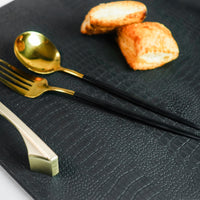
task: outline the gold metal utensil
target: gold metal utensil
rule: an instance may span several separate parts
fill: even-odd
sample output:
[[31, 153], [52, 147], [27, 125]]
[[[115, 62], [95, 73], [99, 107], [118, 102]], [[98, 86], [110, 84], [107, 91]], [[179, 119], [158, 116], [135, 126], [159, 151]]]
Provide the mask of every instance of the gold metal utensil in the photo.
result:
[[200, 139], [198, 135], [193, 134], [193, 133], [169, 124], [164, 123], [153, 119], [130, 111], [110, 103], [102, 100], [79, 92], [75, 92], [75, 91], [62, 88], [55, 87], [49, 86], [47, 80], [43, 78], [34, 76], [30, 74], [25, 73], [21, 70], [18, 69], [4, 61], [0, 59], [0, 81], [9, 87], [22, 95], [30, 98], [34, 98], [39, 96], [45, 92], [49, 91], [53, 91], [65, 93], [76, 97], [89, 103], [102, 108], [118, 114], [141, 123], [148, 125], [167, 131], [180, 135], [198, 140]]
[[58, 71], [62, 71], [66, 73], [70, 74], [83, 80], [102, 89], [134, 104], [138, 106], [142, 107], [153, 112], [183, 124], [200, 130], [199, 126], [177, 115], [166, 110], [160, 108], [148, 102], [144, 101], [144, 99], [131, 95], [125, 91], [114, 87], [113, 86], [89, 76], [67, 68], [61, 67], [60, 63], [61, 61], [61, 57], [59, 52], [52, 42], [46, 37], [42, 34], [37, 32], [32, 31], [28, 31], [21, 34], [16, 38], [14, 45], [14, 51], [16, 56], [22, 64], [28, 68], [28, 69], [41, 74], [47, 74], [52, 73]]
[[27, 148], [30, 167], [32, 171], [36, 171], [42, 173], [48, 174], [49, 175], [54, 176], [59, 173], [59, 170], [58, 157], [41, 139], [21, 120], [11, 111], [4, 105], [0, 101], [0, 114], [13, 124], [18, 130], [20, 133], [24, 141]]
[[61, 57], [59, 52], [52, 42], [50, 40], [40, 33], [32, 31], [28, 31], [18, 36], [15, 42], [14, 46], [14, 50], [15, 54], [22, 64], [32, 71], [43, 74], [49, 74], [58, 71], [62, 71], [68, 73], [77, 77], [82, 78], [84, 75], [80, 73], [73, 70], [67, 68], [61, 67], [60, 63], [61, 61]]

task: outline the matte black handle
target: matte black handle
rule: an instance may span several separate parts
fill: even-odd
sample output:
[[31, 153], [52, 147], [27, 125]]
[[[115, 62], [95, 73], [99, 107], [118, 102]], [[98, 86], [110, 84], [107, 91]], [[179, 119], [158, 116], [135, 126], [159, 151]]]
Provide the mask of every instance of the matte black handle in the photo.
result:
[[83, 80], [84, 80], [106, 91], [115, 95], [132, 103], [138, 106], [142, 107], [151, 111], [152, 112], [159, 114], [175, 121], [186, 125], [196, 129], [200, 130], [200, 127], [199, 127], [195, 124], [172, 113], [169, 113], [171, 112], [159, 108], [154, 105], [147, 102], [135, 96], [132, 96], [128, 93], [112, 86], [103, 82], [99, 80], [97, 80], [87, 75], [84, 75]]
[[190, 138], [198, 140], [200, 139], [199, 137], [190, 132], [165, 123], [152, 119], [142, 115], [139, 115], [135, 113], [129, 111], [119, 107], [113, 104], [108, 103], [100, 99], [95, 98], [78, 92], [75, 92], [74, 96], [79, 98], [94, 105], [121, 115], [137, 121], [142, 123], [148, 125], [161, 129], [167, 131], [180, 135]]

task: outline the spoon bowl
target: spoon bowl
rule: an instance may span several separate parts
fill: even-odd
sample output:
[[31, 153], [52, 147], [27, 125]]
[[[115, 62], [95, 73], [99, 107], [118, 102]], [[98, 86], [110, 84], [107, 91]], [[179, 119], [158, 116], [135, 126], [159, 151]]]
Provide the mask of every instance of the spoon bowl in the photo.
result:
[[28, 69], [38, 73], [45, 74], [53, 73], [53, 72], [61, 70], [60, 62], [61, 60], [60, 54], [56, 47], [54, 45], [50, 40], [40, 33], [32, 31], [28, 31], [23, 33], [16, 38], [14, 45], [14, 51], [16, 56], [20, 61], [23, 65], [25, 65]]

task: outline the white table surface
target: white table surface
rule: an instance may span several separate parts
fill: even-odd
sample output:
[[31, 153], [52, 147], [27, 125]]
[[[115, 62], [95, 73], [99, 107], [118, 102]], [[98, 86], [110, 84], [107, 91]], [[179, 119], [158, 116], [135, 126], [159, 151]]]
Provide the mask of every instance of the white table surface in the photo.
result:
[[3, 200], [33, 200], [31, 196], [13, 179], [0, 165], [0, 199]]
[[[3, 168], [4, 167], [0, 166], [0, 199], [3, 200], [33, 200], [31, 196], [13, 179]], [[5, 4], [12, 3], [13, 0], [0, 0], [0, 10], [1, 8], [2, 7], [7, 5]]]

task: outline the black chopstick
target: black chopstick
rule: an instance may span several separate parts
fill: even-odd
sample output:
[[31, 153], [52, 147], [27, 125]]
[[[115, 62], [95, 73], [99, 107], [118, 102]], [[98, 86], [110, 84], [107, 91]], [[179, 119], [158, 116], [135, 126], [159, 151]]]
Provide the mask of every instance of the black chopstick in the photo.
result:
[[159, 114], [172, 120], [183, 124], [196, 129], [200, 131], [200, 127], [193, 123], [183, 118], [178, 116], [175, 114], [171, 113], [168, 111], [157, 107], [135, 96], [132, 96], [126, 92], [101, 81], [93, 78], [87, 75], [84, 75], [82, 79], [110, 93], [115, 95], [132, 103], [136, 105], [144, 108], [151, 111], [152, 112]]
[[158, 128], [163, 130], [168, 131], [175, 134], [187, 137], [187, 138], [191, 138], [196, 140], [200, 140], [200, 136], [198, 136], [194, 134], [193, 133], [182, 129], [165, 123], [152, 119], [142, 115], [137, 114], [119, 107], [113, 104], [111, 104], [100, 99], [95, 98], [79, 92], [75, 92], [74, 96], [79, 98], [96, 106], [96, 105], [102, 108], [113, 112], [137, 121], [150, 126]]

